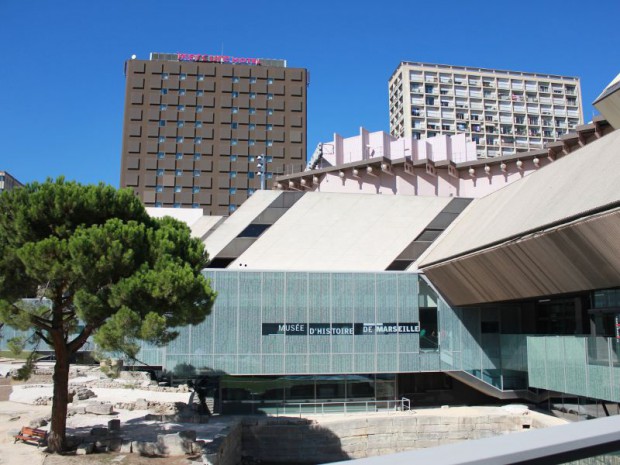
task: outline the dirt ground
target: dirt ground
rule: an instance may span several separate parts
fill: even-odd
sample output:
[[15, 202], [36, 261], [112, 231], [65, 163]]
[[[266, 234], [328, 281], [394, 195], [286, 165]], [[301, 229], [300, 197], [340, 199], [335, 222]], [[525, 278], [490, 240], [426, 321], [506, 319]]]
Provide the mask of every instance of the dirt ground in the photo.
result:
[[200, 457], [190, 458], [183, 457], [155, 458], [144, 457], [134, 454], [105, 453], [107, 454], [97, 454], [82, 456], [67, 456], [49, 455], [44, 458], [42, 465], [179, 465], [202, 464]]
[[0, 401], [0, 465], [118, 465], [187, 465], [201, 463], [201, 457], [183, 457], [155, 458], [143, 457], [136, 454], [107, 453], [82, 456], [69, 455], [63, 456], [44, 453], [43, 448], [39, 449], [34, 445], [20, 442], [14, 443], [13, 434], [23, 426], [27, 425], [33, 419], [49, 414], [50, 406], [35, 406], [6, 401]]

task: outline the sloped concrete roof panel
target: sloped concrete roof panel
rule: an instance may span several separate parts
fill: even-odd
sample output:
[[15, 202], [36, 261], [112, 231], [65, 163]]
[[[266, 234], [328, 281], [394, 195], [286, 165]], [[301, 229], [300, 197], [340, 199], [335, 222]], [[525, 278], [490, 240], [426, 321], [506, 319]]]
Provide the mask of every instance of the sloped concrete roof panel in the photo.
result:
[[259, 190], [246, 200], [239, 208], [205, 239], [204, 243], [210, 258], [215, 258], [219, 252], [223, 249], [256, 218], [256, 216], [271, 204], [282, 193], [278, 191], [266, 190]]
[[604, 212], [560, 226], [536, 233], [449, 261], [426, 267], [423, 271], [451, 305], [459, 306], [572, 293], [620, 286], [620, 207], [610, 211]]
[[601, 138], [508, 186], [483, 198], [475, 200], [467, 209], [433, 245], [419, 261], [420, 268], [445, 261], [478, 250], [554, 225], [560, 224], [620, 202], [620, 129]]
[[250, 248], [231, 264], [228, 268], [305, 270], [312, 271], [326, 270], [333, 271], [383, 271], [422, 231], [452, 199], [448, 198], [405, 196], [386, 196], [366, 194], [340, 194], [308, 192], [298, 201], [272, 226], [260, 236]]

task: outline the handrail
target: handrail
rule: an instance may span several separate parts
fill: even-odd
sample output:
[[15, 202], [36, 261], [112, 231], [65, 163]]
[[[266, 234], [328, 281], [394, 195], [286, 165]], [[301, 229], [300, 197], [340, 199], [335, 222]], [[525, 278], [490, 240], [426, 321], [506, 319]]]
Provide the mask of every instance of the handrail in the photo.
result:
[[[342, 406], [342, 413], [348, 413], [373, 412], [406, 411], [411, 410], [411, 400], [403, 396], [400, 400], [364, 401], [319, 402], [306, 402], [280, 404], [276, 405], [276, 412], [275, 416], [297, 414], [301, 417], [303, 413], [325, 414], [327, 409], [327, 413], [340, 413], [329, 409], [332, 406]], [[363, 410], [352, 409], [355, 405], [364, 406]], [[296, 410], [290, 411], [296, 406]], [[307, 411], [310, 407], [310, 412]]]

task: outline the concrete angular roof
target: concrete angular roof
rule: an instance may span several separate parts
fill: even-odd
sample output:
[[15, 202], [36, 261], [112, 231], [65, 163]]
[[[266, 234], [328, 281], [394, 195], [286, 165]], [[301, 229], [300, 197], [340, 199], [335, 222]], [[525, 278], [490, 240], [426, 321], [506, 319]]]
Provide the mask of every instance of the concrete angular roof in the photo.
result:
[[258, 190], [250, 197], [229, 217], [218, 226], [204, 241], [205, 247], [208, 253], [211, 258], [215, 257], [221, 251], [240, 233], [266, 208], [282, 193], [277, 191], [265, 190]]
[[501, 242], [571, 220], [605, 208], [620, 202], [620, 131], [615, 131], [587, 145], [536, 172], [485, 197], [475, 200], [441, 237], [429, 249], [419, 261], [420, 268], [497, 244]]
[[620, 166], [620, 131], [616, 130], [517, 182], [472, 203], [418, 260], [418, 266], [429, 278], [451, 305], [460, 306], [572, 293], [620, 286]]
[[[228, 268], [260, 269], [264, 270], [275, 269], [318, 271], [376, 271], [385, 270], [391, 263], [424, 229], [453, 198], [403, 196], [385, 196], [370, 194], [325, 193], [307, 192], [240, 256]], [[232, 220], [238, 211], [227, 221]]]

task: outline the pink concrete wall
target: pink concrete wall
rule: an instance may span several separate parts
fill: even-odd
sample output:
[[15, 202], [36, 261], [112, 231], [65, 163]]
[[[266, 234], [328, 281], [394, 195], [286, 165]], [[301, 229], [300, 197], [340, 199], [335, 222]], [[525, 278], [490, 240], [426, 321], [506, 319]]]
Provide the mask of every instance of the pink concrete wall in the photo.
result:
[[414, 161], [428, 158], [434, 161], [451, 160], [458, 163], [476, 160], [476, 146], [474, 142], [468, 141], [464, 134], [459, 134], [452, 136], [437, 136], [429, 139], [415, 140], [411, 138], [397, 139], [382, 131], [370, 132], [360, 127], [360, 135], [346, 138], [334, 133], [334, 139], [323, 144], [323, 160], [319, 167], [337, 166], [343, 164], [379, 157], [394, 159], [409, 157]]
[[520, 168], [515, 161], [506, 162], [505, 171], [498, 165], [489, 165], [488, 173], [483, 165], [477, 166], [472, 176], [468, 169], [460, 170], [458, 179], [448, 175], [447, 169], [437, 169], [437, 176], [428, 175], [424, 168], [415, 168], [415, 175], [407, 174], [401, 166], [393, 167], [393, 174], [374, 171], [375, 175], [368, 175], [364, 169], [358, 169], [358, 176], [353, 176], [351, 169], [345, 170], [345, 177], [341, 178], [338, 171], [323, 174], [318, 185], [309, 186], [308, 190], [326, 192], [349, 193], [368, 193], [390, 195], [412, 195], [448, 197], [453, 196], [479, 198], [497, 190], [521, 178], [550, 163], [546, 157], [541, 157], [537, 167], [532, 160], [524, 160]]

